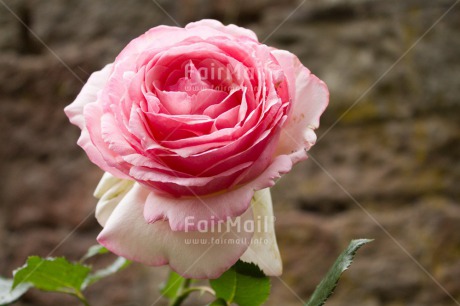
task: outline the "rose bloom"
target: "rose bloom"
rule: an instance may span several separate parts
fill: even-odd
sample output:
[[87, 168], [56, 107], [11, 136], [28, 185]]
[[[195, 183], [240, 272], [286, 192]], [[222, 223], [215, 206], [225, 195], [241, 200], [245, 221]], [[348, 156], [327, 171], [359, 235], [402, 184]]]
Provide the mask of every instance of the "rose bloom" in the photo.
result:
[[282, 174], [289, 172], [294, 164], [307, 158], [306, 152], [315, 142], [319, 118], [327, 106], [329, 94], [326, 85], [309, 71], [292, 53], [262, 45], [252, 31], [232, 25], [225, 26], [213, 19], [188, 24], [185, 28], [158, 26], [130, 42], [113, 62], [91, 76], [74, 102], [64, 109], [70, 121], [82, 130], [78, 142], [92, 161], [106, 172], [94, 193], [99, 199], [96, 210], [96, 219], [104, 227], [97, 240], [114, 253], [135, 261], [154, 266], [169, 264], [173, 270], [187, 278], [217, 278], [239, 259], [256, 264], [268, 275], [281, 275], [282, 266], [274, 232], [272, 203], [269, 189]]

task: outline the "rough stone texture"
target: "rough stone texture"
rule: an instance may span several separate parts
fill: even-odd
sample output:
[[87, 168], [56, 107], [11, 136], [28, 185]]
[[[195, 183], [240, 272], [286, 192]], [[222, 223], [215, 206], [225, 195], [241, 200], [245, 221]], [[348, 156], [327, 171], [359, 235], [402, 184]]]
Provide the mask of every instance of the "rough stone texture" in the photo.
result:
[[[328, 84], [331, 92], [330, 107], [323, 117], [317, 144], [311, 152], [312, 159], [298, 166], [274, 188], [278, 236], [285, 267], [282, 279], [273, 279], [273, 293], [267, 305], [301, 305], [301, 300], [306, 300], [341, 250], [354, 238], [368, 237], [377, 239], [361, 250], [350, 270], [346, 272], [328, 305], [401, 306], [455, 305], [454, 299], [460, 302], [460, 190], [457, 185], [460, 180], [460, 126], [458, 116], [460, 109], [460, 6], [454, 8], [425, 35], [427, 31], [455, 1], [338, 0], [276, 1], [272, 0], [234, 1], [178, 0], [157, 2], [180, 24], [203, 18], [217, 18], [227, 23], [233, 22], [253, 29], [265, 43], [292, 51], [300, 57], [304, 64]], [[94, 201], [91, 193], [101, 174], [76, 145], [78, 130], [69, 124], [62, 111], [63, 107], [72, 101], [89, 75], [111, 61], [129, 40], [157, 24], [175, 24], [153, 1], [25, 0], [0, 2], [0, 143], [0, 169], [2, 182], [0, 186], [0, 274], [7, 276], [31, 254], [65, 256], [76, 259], [94, 242], [99, 228], [93, 217]], [[87, 293], [94, 305], [150, 305], [158, 299], [157, 288], [168, 269], [134, 266], [115, 277], [102, 281]], [[72, 298], [32, 291], [16, 305], [78, 305]], [[12, 12], [24, 21], [34, 34], [19, 23]], [[154, 305], [163, 305], [166, 301], [160, 300]]]

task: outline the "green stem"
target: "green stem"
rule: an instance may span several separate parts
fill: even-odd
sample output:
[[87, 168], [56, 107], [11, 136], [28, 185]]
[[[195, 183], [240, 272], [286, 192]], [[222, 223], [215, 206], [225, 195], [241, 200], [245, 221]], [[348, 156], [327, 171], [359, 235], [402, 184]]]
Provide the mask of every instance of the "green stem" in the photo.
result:
[[204, 286], [199, 286], [195, 287], [191, 287], [186, 290], [184, 290], [182, 294], [189, 294], [195, 291], [198, 291], [210, 294], [210, 295], [215, 296], [215, 292], [211, 288]]
[[181, 290], [184, 290], [190, 287], [192, 280], [193, 279], [185, 279], [185, 280], [181, 288]]
[[187, 296], [183, 296], [183, 294], [184, 290], [188, 289], [191, 283], [191, 279], [185, 279], [180, 288], [178, 292], [177, 296], [172, 299], [169, 304], [171, 306], [179, 306]]
[[82, 302], [84, 306], [90, 306], [89, 302], [88, 302], [84, 296], [81, 291], [77, 291], [75, 294], [76, 297]]
[[210, 294], [215, 297], [215, 293], [211, 288], [204, 286], [189, 287], [190, 285], [190, 281], [188, 278], [184, 283], [178, 295], [171, 301], [170, 306], [180, 306], [185, 299], [193, 292], [199, 291], [200, 292], [204, 292]]

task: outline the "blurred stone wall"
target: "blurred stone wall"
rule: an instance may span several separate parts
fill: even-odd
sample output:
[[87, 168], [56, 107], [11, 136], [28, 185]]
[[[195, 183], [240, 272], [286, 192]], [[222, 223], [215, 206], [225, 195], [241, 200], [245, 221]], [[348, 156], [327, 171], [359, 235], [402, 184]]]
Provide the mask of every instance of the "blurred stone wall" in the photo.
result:
[[[0, 170], [1, 175], [0, 194], [0, 275], [7, 276], [31, 254], [65, 256], [76, 259], [94, 242], [99, 229], [92, 212], [96, 203], [91, 194], [101, 174], [75, 143], [79, 134], [78, 129], [69, 124], [62, 109], [73, 100], [90, 74], [112, 61], [127, 42], [157, 24], [175, 24], [159, 5], [181, 25], [203, 18], [214, 18], [253, 29], [266, 44], [289, 50], [298, 55], [304, 64], [329, 85], [331, 96], [330, 106], [322, 118], [318, 144], [311, 150], [312, 158], [281, 179], [274, 190], [278, 237], [285, 268], [282, 278], [273, 280], [273, 293], [266, 305], [301, 305], [299, 298], [306, 299], [342, 249], [354, 238], [375, 238], [374, 242], [359, 252], [356, 262], [345, 274], [328, 305], [411, 306], [455, 305], [460, 299], [460, 144], [460, 4], [439, 19], [455, 1], [406, 0], [307, 0], [303, 2], [291, 0], [216, 1], [196, 0], [158, 1], [138, 0], [41, 0], [21, 1], [1, 0], [0, 5]], [[103, 281], [87, 293], [94, 305], [150, 305], [158, 298], [157, 287], [168, 269], [134, 266], [116, 276]], [[16, 305], [78, 305], [72, 298], [33, 291]]]

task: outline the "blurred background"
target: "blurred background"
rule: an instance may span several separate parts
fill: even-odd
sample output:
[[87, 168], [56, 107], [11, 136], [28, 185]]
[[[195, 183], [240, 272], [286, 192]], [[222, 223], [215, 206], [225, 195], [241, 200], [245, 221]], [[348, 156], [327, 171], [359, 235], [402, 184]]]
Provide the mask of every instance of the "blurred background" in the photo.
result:
[[[312, 158], [296, 167], [294, 171], [282, 178], [274, 189], [274, 201], [277, 217], [276, 228], [285, 271], [281, 279], [273, 279], [272, 294], [266, 305], [302, 305], [343, 248], [354, 238], [375, 238], [374, 242], [360, 251], [354, 264], [344, 275], [329, 305], [395, 306], [400, 305], [460, 305], [460, 119], [460, 5], [450, 8], [459, 1], [439, 0], [277, 0], [230, 1], [218, 0], [179, 0], [175, 1], [123, 0], [0, 0], [0, 260], [0, 275], [10, 277], [13, 269], [23, 264], [29, 254], [63, 256], [77, 260], [94, 241], [100, 229], [92, 213], [96, 202], [92, 193], [102, 173], [75, 143], [80, 131], [69, 123], [62, 109], [73, 100], [90, 74], [111, 61], [130, 40], [157, 24], [181, 25], [204, 18], [213, 18], [253, 29], [264, 43], [294, 52], [308, 68], [328, 84], [331, 95], [330, 105], [321, 120], [318, 143], [311, 151]], [[95, 305], [165, 305], [165, 300], [158, 300], [158, 285], [165, 277], [167, 269], [133, 265], [129, 269], [101, 282], [88, 292], [88, 299]], [[72, 297], [33, 291], [15, 305], [79, 305]]]

